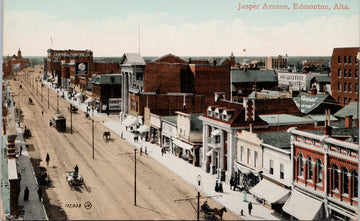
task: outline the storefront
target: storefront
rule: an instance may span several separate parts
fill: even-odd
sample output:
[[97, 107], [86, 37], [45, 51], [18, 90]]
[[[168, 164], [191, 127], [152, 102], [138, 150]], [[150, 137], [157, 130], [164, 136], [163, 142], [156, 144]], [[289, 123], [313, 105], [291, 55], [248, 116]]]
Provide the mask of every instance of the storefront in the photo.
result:
[[160, 116], [156, 115], [151, 113], [150, 116], [150, 142], [153, 143], [160, 145], [161, 145], [161, 121]]

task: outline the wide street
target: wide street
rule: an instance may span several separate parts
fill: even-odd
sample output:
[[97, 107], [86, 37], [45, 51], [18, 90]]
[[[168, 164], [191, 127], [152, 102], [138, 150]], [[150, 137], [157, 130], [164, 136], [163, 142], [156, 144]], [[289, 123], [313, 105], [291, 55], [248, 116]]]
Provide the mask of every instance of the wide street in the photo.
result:
[[[108, 219], [169, 219], [173, 220], [182, 219], [196, 219], [196, 200], [175, 203], [173, 200], [196, 197], [196, 189], [153, 159], [145, 155], [137, 156], [137, 172], [136, 207], [134, 203], [134, 147], [115, 134], [111, 134], [111, 140], [107, 143], [103, 138], [103, 132], [108, 130], [100, 123], [119, 117], [114, 115], [109, 118], [104, 116], [94, 116], [94, 126], [95, 159], [92, 158], [92, 120], [85, 118], [85, 114], [80, 110], [72, 115], [72, 135], [70, 131], [70, 120], [69, 103], [61, 97], [57, 98], [57, 94], [52, 90], [48, 90], [47, 86], [42, 87], [38, 77], [44, 72], [41, 65], [34, 68], [29, 68], [17, 74], [16, 81], [8, 80], [16, 106], [21, 109], [21, 127], [31, 129], [32, 138], [26, 140], [27, 148], [36, 172], [39, 166], [47, 167], [51, 183], [46, 188], [44, 203], [47, 210], [49, 219], [80, 219], [85, 220]], [[79, 173], [84, 179], [84, 185], [78, 189], [71, 189], [65, 178], [65, 172], [73, 170], [76, 164], [79, 168]], [[59, 103], [59, 111], [67, 120], [67, 131], [63, 133], [57, 132], [55, 128], [49, 126], [49, 121], [57, 112], [57, 99]], [[225, 220], [239, 220], [238, 216], [229, 211], [223, 215]], [[223, 207], [209, 198], [208, 203], [213, 207]], [[50, 156], [50, 166], [46, 166], [45, 157], [48, 152]], [[33, 104], [28, 103], [29, 98], [33, 99]], [[49, 109], [48, 106], [48, 92], [49, 94]]]

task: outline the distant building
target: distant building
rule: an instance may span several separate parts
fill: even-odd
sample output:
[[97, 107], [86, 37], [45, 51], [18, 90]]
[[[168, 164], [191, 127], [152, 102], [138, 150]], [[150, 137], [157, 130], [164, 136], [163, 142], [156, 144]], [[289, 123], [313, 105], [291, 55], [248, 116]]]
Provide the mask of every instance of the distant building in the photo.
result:
[[318, 92], [322, 92], [326, 93], [327, 92], [332, 92], [328, 90], [331, 81], [331, 77], [328, 75], [319, 75], [314, 77], [310, 80], [311, 88], [315, 87]]
[[10, 76], [11, 75], [15, 72], [21, 71], [23, 69], [28, 67], [29, 65], [29, 61], [28, 59], [24, 59], [22, 56], [20, 48], [19, 48], [17, 56], [15, 54], [12, 56], [7, 56], [3, 61], [3, 69], [4, 77]]
[[291, 196], [283, 207], [283, 211], [300, 220], [320, 220], [329, 219], [344, 220], [355, 219], [358, 215], [358, 164], [359, 158], [358, 154], [359, 148], [358, 143], [352, 143], [344, 140], [339, 137], [333, 138], [331, 127], [326, 127], [324, 135], [318, 135], [311, 133], [302, 131], [292, 128], [287, 131], [291, 134], [291, 157], [293, 168], [293, 179]]
[[277, 73], [273, 70], [249, 70], [231, 69], [232, 96], [234, 101], [241, 101], [242, 98], [247, 96], [254, 91], [260, 90], [264, 89], [273, 90], [278, 87], [278, 78]]
[[354, 48], [334, 48], [332, 56], [331, 65], [331, 87], [332, 95], [338, 103], [343, 106], [353, 101], [357, 102], [359, 95], [359, 58], [360, 50], [359, 46]]
[[287, 69], [288, 67], [288, 57], [286, 54], [285, 57], [284, 57], [280, 55], [277, 57], [267, 57], [265, 60], [265, 68], [270, 70], [271, 69], [277, 69], [275, 70], [283, 69]]
[[324, 65], [324, 61], [322, 60], [303, 60], [302, 62], [302, 66], [303, 68], [318, 67], [322, 67]]

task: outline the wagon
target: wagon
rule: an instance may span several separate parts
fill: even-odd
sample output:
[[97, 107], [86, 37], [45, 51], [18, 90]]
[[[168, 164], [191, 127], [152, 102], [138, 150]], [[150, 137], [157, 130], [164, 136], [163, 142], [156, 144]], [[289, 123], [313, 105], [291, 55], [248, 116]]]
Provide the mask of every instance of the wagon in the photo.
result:
[[74, 172], [76, 171], [69, 171], [65, 173], [66, 175], [66, 179], [70, 187], [78, 187], [82, 185], [84, 181], [83, 182], [83, 177], [81, 176], [77, 173]]

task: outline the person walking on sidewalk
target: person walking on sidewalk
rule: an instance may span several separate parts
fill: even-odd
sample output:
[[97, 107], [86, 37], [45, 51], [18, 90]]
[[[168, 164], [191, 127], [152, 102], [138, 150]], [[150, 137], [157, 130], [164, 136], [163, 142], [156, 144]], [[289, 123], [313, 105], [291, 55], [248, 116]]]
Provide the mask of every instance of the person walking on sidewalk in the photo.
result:
[[252, 205], [251, 201], [250, 203], [249, 201], [248, 208], [249, 215], [251, 215]]
[[164, 150], [165, 149], [161, 148], [161, 153], [163, 157]]
[[27, 186], [26, 187], [24, 191], [24, 201], [28, 201], [29, 199], [29, 190]]
[[23, 148], [21, 144], [20, 147], [20, 151], [19, 155], [22, 155], [22, 152]]
[[42, 193], [42, 189], [39, 187], [37, 191], [39, 197], [39, 201], [41, 201]]

